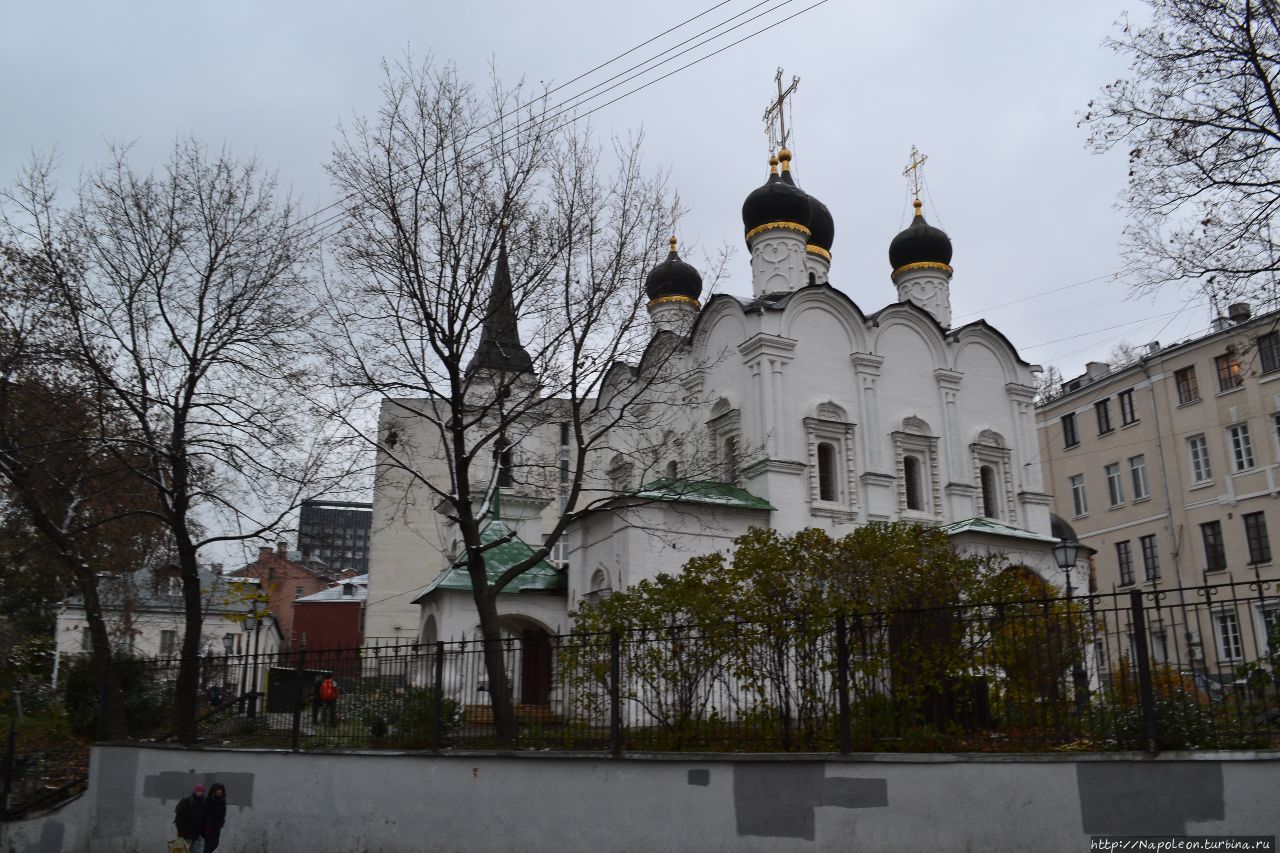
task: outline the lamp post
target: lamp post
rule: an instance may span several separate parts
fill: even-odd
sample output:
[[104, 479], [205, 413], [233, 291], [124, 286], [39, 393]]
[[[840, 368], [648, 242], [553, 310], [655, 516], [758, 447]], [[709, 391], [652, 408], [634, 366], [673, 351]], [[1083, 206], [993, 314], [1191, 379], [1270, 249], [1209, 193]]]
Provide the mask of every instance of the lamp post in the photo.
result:
[[252, 669], [252, 683], [250, 687], [250, 695], [247, 716], [252, 719], [257, 717], [258, 687], [259, 687], [258, 672], [260, 637], [260, 629], [259, 602], [255, 599], [253, 605], [254, 645]]
[[1077, 715], [1082, 715], [1088, 705], [1088, 679], [1075, 645], [1074, 630], [1074, 600], [1072, 580], [1072, 572], [1078, 560], [1082, 548], [1079, 542], [1073, 538], [1063, 538], [1052, 548], [1058, 567], [1065, 571], [1065, 583], [1067, 602], [1068, 639], [1071, 651], [1074, 704]]

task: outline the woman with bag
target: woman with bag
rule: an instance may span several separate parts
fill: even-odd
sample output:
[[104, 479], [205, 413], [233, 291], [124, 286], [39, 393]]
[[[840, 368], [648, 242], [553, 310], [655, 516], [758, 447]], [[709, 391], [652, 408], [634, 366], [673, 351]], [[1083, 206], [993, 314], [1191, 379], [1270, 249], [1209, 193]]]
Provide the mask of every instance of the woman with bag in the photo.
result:
[[210, 789], [205, 811], [205, 822], [203, 836], [205, 845], [202, 853], [212, 853], [218, 847], [220, 839], [220, 833], [225, 822], [226, 812], [226, 790], [224, 785], [220, 783], [214, 783]]

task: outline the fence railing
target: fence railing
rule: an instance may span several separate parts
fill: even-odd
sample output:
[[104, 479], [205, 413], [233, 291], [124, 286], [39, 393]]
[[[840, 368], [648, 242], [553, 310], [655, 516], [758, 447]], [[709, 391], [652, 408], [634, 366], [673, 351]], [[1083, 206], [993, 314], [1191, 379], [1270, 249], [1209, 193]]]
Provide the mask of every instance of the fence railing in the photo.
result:
[[[514, 697], [518, 736], [514, 743], [497, 738], [483, 644], [476, 640], [339, 649], [304, 649], [272, 655], [216, 656], [201, 659], [202, 740], [248, 746], [390, 749], [526, 748], [612, 751], [994, 751], [1056, 749], [1180, 749], [1275, 746], [1280, 735], [1277, 665], [1280, 661], [1280, 594], [1274, 581], [1254, 581], [1177, 589], [1153, 589], [913, 610], [781, 615], [764, 622], [650, 626], [605, 634], [544, 635], [526, 629], [500, 643], [501, 667]], [[154, 661], [152, 674], [160, 691], [176, 679], [178, 661]], [[332, 704], [321, 700], [317, 685], [330, 675], [341, 692]]]

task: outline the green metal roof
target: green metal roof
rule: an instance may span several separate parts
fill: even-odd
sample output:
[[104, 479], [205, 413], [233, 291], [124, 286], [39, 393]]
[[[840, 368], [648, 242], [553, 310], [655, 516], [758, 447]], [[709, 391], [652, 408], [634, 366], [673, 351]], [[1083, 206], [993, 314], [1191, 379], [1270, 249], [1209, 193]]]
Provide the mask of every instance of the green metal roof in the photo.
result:
[[1045, 543], [1058, 543], [1058, 539], [1054, 537], [1036, 533], [1007, 525], [985, 518], [974, 517], [943, 526], [940, 529], [949, 536], [964, 533], [973, 533], [1021, 539]]
[[[483, 551], [487, 577], [492, 584], [509, 568], [533, 554], [533, 549], [516, 535], [511, 527], [501, 520], [492, 520], [482, 530], [480, 536], [482, 545], [490, 545], [504, 539], [501, 543]], [[567, 586], [565, 573], [544, 559], [511, 581], [503, 590], [503, 594], [526, 592], [548, 592], [564, 590]], [[414, 599], [415, 604], [424, 596], [437, 589], [446, 589], [471, 591], [473, 588], [464, 555], [445, 570]]]
[[750, 509], [772, 511], [777, 509], [767, 501], [731, 484], [712, 481], [701, 481], [671, 480], [663, 478], [642, 486], [634, 497], [645, 500], [688, 502], [742, 509]]

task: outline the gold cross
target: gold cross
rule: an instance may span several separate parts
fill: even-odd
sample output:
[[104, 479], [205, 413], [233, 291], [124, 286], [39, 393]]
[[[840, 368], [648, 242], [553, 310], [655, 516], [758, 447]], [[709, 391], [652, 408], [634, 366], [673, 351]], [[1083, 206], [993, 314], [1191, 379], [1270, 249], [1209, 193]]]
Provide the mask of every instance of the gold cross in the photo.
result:
[[917, 149], [913, 144], [911, 151], [911, 158], [909, 163], [902, 174], [910, 179], [912, 191], [915, 199], [919, 199], [922, 185], [921, 182], [921, 169], [923, 165], [927, 160], [927, 155], [920, 155]]
[[[778, 94], [777, 99], [771, 103], [764, 113], [763, 120], [765, 122], [771, 150], [781, 147], [787, 147], [789, 140], [789, 134], [786, 128], [784, 111], [785, 99], [797, 90], [799, 81], [798, 76], [793, 76], [791, 83], [784, 91], [782, 81], [783, 69], [779, 66], [775, 78]], [[774, 126], [775, 117], [777, 121], [777, 129]]]

